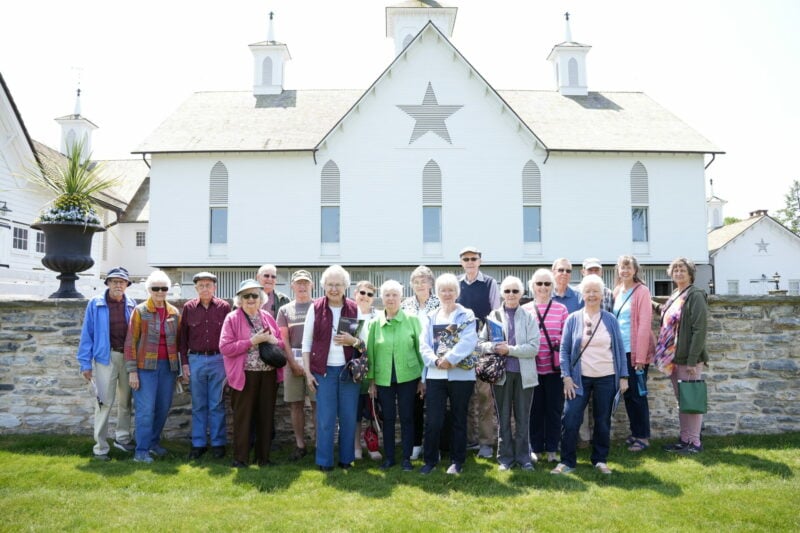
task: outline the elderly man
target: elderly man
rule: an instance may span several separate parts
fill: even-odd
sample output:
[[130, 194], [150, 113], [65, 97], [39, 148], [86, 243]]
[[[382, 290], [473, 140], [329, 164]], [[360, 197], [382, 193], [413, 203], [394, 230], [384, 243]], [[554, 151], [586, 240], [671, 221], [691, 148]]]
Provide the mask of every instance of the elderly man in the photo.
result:
[[[586, 258], [583, 262], [581, 273], [583, 278], [587, 276], [587, 275], [592, 274], [599, 276], [602, 280], [603, 276], [603, 266], [597, 258], [591, 257], [593, 258]], [[613, 291], [606, 286], [605, 285], [601, 306], [603, 310], [613, 313], [614, 302]]]
[[122, 267], [115, 267], [108, 272], [105, 283], [108, 289], [88, 302], [85, 314], [77, 356], [80, 371], [86, 380], [91, 382], [96, 393], [94, 428], [95, 443], [93, 450], [94, 458], [103, 461], [109, 461], [109, 450], [107, 430], [112, 405], [117, 399], [117, 420], [114, 447], [130, 453], [134, 450], [131, 433], [131, 391], [124, 362], [123, 351], [129, 319], [137, 303], [124, 293], [131, 283], [128, 271]]
[[189, 460], [199, 459], [207, 450], [209, 436], [213, 458], [224, 458], [227, 438], [226, 427], [226, 416], [223, 398], [223, 390], [226, 376], [223, 359], [219, 349], [220, 334], [225, 317], [231, 310], [230, 304], [215, 296], [217, 277], [209, 272], [199, 272], [192, 277], [198, 297], [188, 301], [184, 305], [178, 333], [178, 347], [183, 367], [184, 378], [189, 377], [192, 402], [192, 440]]
[[[291, 275], [291, 285], [295, 299], [278, 309], [277, 323], [285, 343], [288, 370], [284, 374], [284, 400], [290, 407], [291, 419], [296, 445], [290, 456], [290, 460], [299, 460], [307, 454], [304, 431], [305, 427], [305, 414], [304, 410], [307, 387], [303, 365], [302, 354], [302, 341], [306, 314], [312, 303], [312, 275], [306, 270], [298, 270]], [[312, 421], [316, 418], [316, 400], [314, 392], [308, 391], [312, 408]]]
[[[476, 327], [479, 332], [484, 320], [492, 311], [500, 306], [501, 301], [496, 280], [480, 271], [482, 253], [475, 247], [469, 246], [462, 249], [459, 255], [464, 272], [458, 279], [460, 283], [460, 294], [456, 302], [472, 310], [476, 318]], [[468, 429], [468, 441], [470, 449], [479, 446], [478, 457], [491, 458], [497, 437], [497, 427], [491, 385], [476, 378], [475, 392], [470, 399]]]
[[275, 318], [280, 307], [289, 303], [289, 298], [282, 293], [275, 291], [275, 287], [277, 280], [277, 269], [275, 265], [269, 264], [264, 264], [259, 269], [257, 273], [256, 280], [260, 283], [267, 298], [262, 308]]
[[569, 313], [576, 311], [582, 308], [584, 304], [580, 295], [577, 291], [573, 290], [569, 285], [573, 268], [570, 261], [565, 258], [558, 258], [553, 262], [552, 271], [554, 277], [555, 283], [552, 296], [553, 301], [564, 305]]

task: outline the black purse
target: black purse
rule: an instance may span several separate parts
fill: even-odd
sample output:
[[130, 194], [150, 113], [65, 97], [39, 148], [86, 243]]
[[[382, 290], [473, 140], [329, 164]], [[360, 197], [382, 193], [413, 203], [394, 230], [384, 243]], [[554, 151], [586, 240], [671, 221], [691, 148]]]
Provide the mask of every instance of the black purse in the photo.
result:
[[[266, 342], [263, 342], [258, 344], [259, 355], [260, 359], [267, 365], [276, 368], [283, 368], [287, 363], [286, 356], [282, 349], [277, 345]], [[246, 312], [242, 308], [242, 312], [254, 330], [256, 329]]]

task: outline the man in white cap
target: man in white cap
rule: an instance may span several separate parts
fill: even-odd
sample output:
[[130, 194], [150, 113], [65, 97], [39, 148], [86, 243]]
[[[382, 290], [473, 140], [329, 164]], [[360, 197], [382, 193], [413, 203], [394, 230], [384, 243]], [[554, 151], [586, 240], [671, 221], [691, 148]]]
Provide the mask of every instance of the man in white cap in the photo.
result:
[[192, 277], [198, 297], [188, 301], [183, 306], [178, 334], [178, 348], [184, 375], [190, 379], [192, 406], [191, 449], [189, 455], [190, 460], [199, 459], [207, 450], [207, 444], [209, 437], [213, 456], [218, 459], [225, 456], [225, 447], [227, 440], [225, 407], [223, 400], [223, 389], [226, 377], [223, 358], [219, 350], [220, 335], [224, 319], [231, 310], [229, 303], [215, 296], [217, 276], [209, 272], [199, 272]]
[[[464, 274], [458, 277], [460, 284], [460, 294], [456, 302], [473, 311], [476, 319], [476, 327], [480, 330], [486, 317], [495, 309], [499, 308], [501, 302], [497, 281], [480, 271], [482, 253], [475, 246], [469, 246], [462, 249], [459, 254]], [[476, 378], [475, 391], [470, 400], [468, 424], [468, 445], [473, 449], [478, 445], [478, 457], [489, 458], [493, 456], [497, 433], [496, 413], [490, 384]]]
[[[598, 275], [602, 280], [603, 274], [603, 266], [597, 258], [591, 257], [592, 258], [587, 258], [583, 261], [581, 273], [583, 277], [585, 277], [590, 274]], [[603, 310], [613, 313], [614, 300], [613, 295], [613, 291], [606, 286], [605, 285], [603, 299], [601, 306]]]
[[95, 403], [94, 434], [95, 444], [93, 448], [94, 458], [101, 461], [109, 461], [108, 423], [112, 405], [117, 400], [117, 420], [114, 447], [129, 453], [135, 449], [131, 432], [131, 391], [124, 362], [123, 350], [129, 319], [137, 303], [124, 293], [131, 283], [128, 271], [122, 267], [115, 267], [108, 272], [105, 283], [108, 289], [90, 300], [87, 305], [77, 355], [80, 371], [86, 380], [92, 383], [96, 398]]
[[287, 368], [284, 374], [284, 401], [289, 405], [290, 409], [292, 427], [296, 443], [294, 451], [290, 454], [290, 460], [299, 460], [307, 454], [305, 439], [305, 398], [307, 393], [310, 399], [312, 410], [312, 421], [316, 418], [316, 402], [315, 393], [308, 391], [303, 365], [302, 354], [302, 340], [306, 315], [312, 303], [312, 275], [306, 270], [298, 270], [291, 275], [291, 285], [295, 299], [280, 308], [276, 319], [281, 335], [284, 340], [287, 360]]

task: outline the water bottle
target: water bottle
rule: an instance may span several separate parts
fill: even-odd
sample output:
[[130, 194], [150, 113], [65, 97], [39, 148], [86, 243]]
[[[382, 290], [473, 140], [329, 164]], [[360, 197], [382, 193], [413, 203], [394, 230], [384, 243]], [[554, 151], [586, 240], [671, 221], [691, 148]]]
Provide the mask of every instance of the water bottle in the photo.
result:
[[647, 396], [648, 392], [645, 380], [645, 373], [643, 369], [639, 369], [635, 371], [636, 383], [637, 388], [639, 396]]

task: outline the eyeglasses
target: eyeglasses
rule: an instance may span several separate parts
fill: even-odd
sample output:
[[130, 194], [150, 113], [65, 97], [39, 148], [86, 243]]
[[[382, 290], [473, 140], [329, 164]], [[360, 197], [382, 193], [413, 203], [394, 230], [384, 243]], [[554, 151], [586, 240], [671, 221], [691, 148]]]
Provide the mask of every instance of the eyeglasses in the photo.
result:
[[263, 279], [264, 278], [277, 279], [277, 275], [271, 274], [262, 274]]
[[481, 258], [477, 257], [464, 257], [463, 256], [462, 261], [467, 262], [474, 262], [479, 260]]
[[502, 291], [505, 293], [503, 294], [508, 294], [510, 293], [517, 294], [521, 293], [519, 289], [506, 289]]
[[549, 287], [553, 284], [549, 281], [536, 281], [534, 285], [542, 287], [541, 286]]
[[569, 274], [572, 273], [572, 269], [564, 268], [559, 268], [555, 270], [559, 273], [565, 273]]
[[364, 296], [373, 297], [374, 295], [374, 293], [373, 292], [369, 292], [364, 290], [360, 290], [359, 293], [360, 295]]
[[169, 287], [159, 287], [153, 286], [155, 287], [151, 287], [151, 291], [156, 292], [165, 292], [169, 291]]
[[242, 297], [244, 299], [257, 299], [259, 298], [259, 294], [255, 293], [245, 293], [247, 294], [243, 294]]

